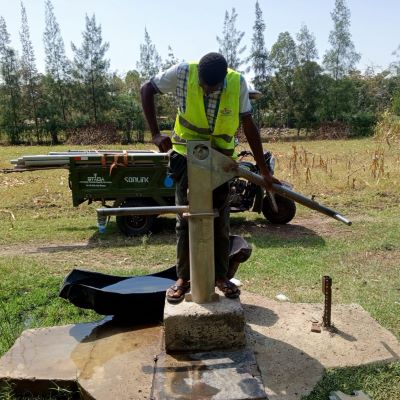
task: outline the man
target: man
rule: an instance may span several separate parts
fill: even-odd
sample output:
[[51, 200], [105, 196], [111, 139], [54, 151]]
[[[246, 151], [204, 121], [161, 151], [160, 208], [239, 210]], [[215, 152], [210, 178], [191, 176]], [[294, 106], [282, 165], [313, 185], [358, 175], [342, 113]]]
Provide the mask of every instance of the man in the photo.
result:
[[[141, 95], [143, 108], [152, 136], [153, 143], [164, 153], [171, 149], [169, 170], [176, 183], [176, 205], [188, 205], [187, 194], [188, 186], [185, 142], [188, 140], [210, 140], [213, 147], [227, 155], [232, 156], [234, 152], [234, 136], [241, 121], [244, 132], [267, 187], [275, 181], [265, 163], [259, 132], [254, 123], [247, 85], [241, 74], [227, 68], [227, 62], [220, 53], [208, 53], [197, 63], [181, 63], [156, 76], [142, 86]], [[237, 298], [240, 294], [240, 289], [227, 279], [229, 256], [229, 184], [225, 183], [213, 191], [213, 207], [218, 209], [219, 215], [214, 222], [215, 270], [216, 274], [215, 279], [216, 286], [229, 298]], [[177, 283], [167, 290], [167, 301], [174, 303], [181, 301], [190, 287], [188, 221], [178, 214], [176, 223], [177, 243]], [[175, 93], [178, 103], [178, 111], [172, 139], [168, 136], [160, 133], [156, 118], [154, 96], [162, 93]]]

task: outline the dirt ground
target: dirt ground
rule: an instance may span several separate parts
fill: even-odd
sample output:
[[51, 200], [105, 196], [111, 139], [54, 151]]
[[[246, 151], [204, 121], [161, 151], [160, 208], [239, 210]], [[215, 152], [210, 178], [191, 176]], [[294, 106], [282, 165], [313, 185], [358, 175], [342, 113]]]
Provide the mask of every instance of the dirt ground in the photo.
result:
[[[274, 225], [263, 222], [253, 221], [246, 221], [246, 232], [256, 232], [261, 231], [267, 234], [279, 235], [282, 239], [299, 237], [312, 231], [314, 235], [329, 237], [334, 236], [340, 233], [341, 236], [352, 233], [351, 228], [343, 230], [342, 226], [332, 222], [330, 218], [318, 215], [313, 215], [309, 217], [298, 217], [287, 225]], [[58, 253], [63, 258], [65, 253], [75, 250], [80, 251], [88, 250], [99, 247], [95, 241], [90, 240], [83, 242], [54, 242], [38, 243], [33, 240], [29, 242], [0, 246], [0, 256], [30, 255], [34, 256], [37, 255], [50, 254], [56, 258]], [[130, 241], [138, 240], [134, 238], [123, 238], [116, 236], [112, 241], [116, 241], [128, 246]], [[231, 223], [233, 232], [237, 231], [237, 228], [243, 223], [237, 222], [233, 218]], [[170, 228], [167, 233], [168, 235], [174, 232], [169, 232]], [[106, 244], [106, 240], [102, 240]]]

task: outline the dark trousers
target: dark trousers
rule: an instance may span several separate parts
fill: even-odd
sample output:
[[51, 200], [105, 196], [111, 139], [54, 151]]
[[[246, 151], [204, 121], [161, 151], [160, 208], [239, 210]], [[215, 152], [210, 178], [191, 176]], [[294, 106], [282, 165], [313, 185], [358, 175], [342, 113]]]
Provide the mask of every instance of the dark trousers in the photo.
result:
[[[228, 269], [229, 257], [229, 233], [230, 229], [229, 218], [229, 183], [227, 182], [213, 190], [213, 207], [218, 210], [219, 216], [214, 219], [214, 241], [215, 263], [215, 277], [226, 277]], [[188, 219], [178, 214], [176, 220], [177, 250], [177, 277], [186, 280], [190, 280], [189, 245]], [[176, 183], [175, 201], [176, 205], [188, 205], [188, 198], [187, 194], [188, 190], [187, 162], [185, 157], [173, 151], [170, 158], [169, 172]]]

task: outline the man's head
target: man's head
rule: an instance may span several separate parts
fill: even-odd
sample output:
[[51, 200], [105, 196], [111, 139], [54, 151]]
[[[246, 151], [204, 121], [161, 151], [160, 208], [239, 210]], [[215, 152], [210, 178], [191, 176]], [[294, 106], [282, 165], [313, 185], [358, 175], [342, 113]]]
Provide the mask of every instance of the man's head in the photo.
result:
[[199, 69], [199, 78], [200, 84], [207, 93], [217, 90], [223, 82], [227, 73], [227, 61], [221, 54], [212, 52], [207, 54], [200, 59], [198, 67]]

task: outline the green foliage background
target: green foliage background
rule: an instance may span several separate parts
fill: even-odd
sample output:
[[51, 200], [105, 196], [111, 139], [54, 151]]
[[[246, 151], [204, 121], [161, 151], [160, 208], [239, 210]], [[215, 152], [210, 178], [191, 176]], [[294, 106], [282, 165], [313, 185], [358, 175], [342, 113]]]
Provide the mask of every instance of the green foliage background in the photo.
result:
[[[73, 58], [68, 60], [61, 31], [51, 1], [45, 0], [44, 44], [46, 59], [46, 72], [37, 72], [35, 54], [30, 38], [29, 21], [25, 8], [21, 6], [22, 25], [21, 42], [23, 51], [20, 57], [13, 48], [5, 19], [0, 17], [0, 142], [15, 144], [51, 143], [56, 144], [91, 127], [109, 127], [120, 132], [123, 142], [143, 141], [144, 121], [140, 100], [140, 86], [157, 73], [175, 64], [180, 60], [169, 46], [167, 59], [162, 60], [146, 28], [136, 68], [123, 75], [110, 71], [110, 61], [107, 55], [109, 44], [103, 40], [101, 25], [94, 16], [86, 16], [81, 44], [72, 44]], [[280, 33], [276, 42], [268, 49], [265, 43], [265, 32], [267, 28], [259, 2], [255, 1], [255, 17], [250, 50], [241, 44], [244, 34], [236, 27], [240, 17], [234, 8], [226, 12], [221, 35], [216, 36], [219, 50], [227, 58], [230, 67], [252, 74], [252, 83], [264, 96], [254, 104], [260, 128], [295, 128], [299, 133], [304, 129], [308, 136], [318, 135], [319, 130], [331, 126], [342, 126], [346, 136], [367, 136], [372, 134], [378, 120], [386, 110], [400, 116], [400, 69], [397, 60], [383, 70], [377, 71], [370, 67], [362, 73], [356, 69], [359, 58], [351, 38], [351, 14], [345, 0], [336, 0], [332, 13], [332, 28], [329, 38], [329, 47], [323, 56], [318, 54], [313, 33], [304, 24], [294, 39], [288, 31]], [[176, 105], [172, 96], [159, 96], [157, 107], [161, 128], [169, 130], [173, 127]]]

